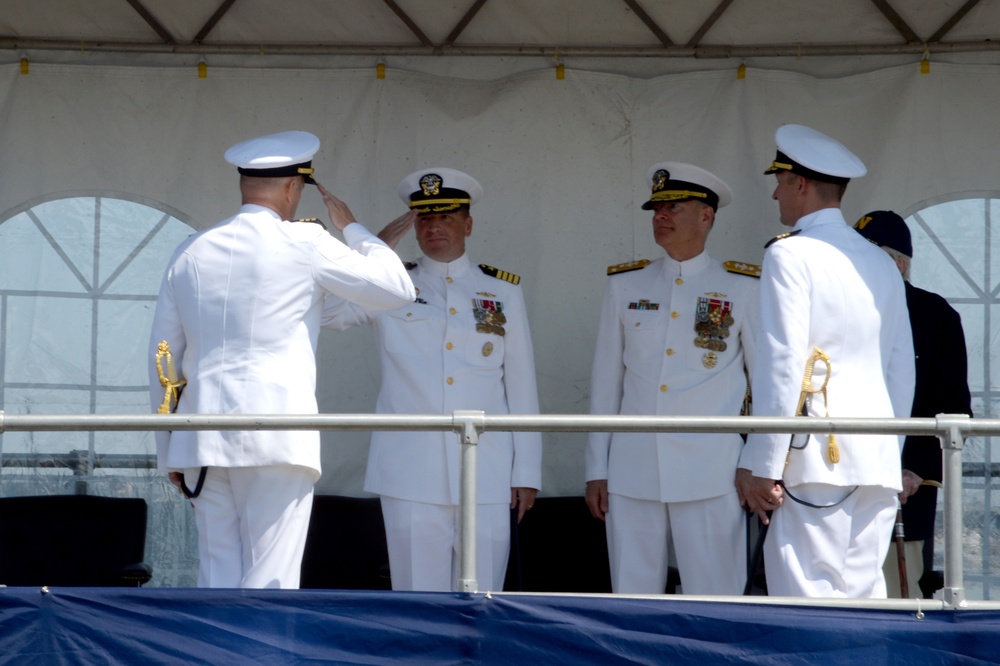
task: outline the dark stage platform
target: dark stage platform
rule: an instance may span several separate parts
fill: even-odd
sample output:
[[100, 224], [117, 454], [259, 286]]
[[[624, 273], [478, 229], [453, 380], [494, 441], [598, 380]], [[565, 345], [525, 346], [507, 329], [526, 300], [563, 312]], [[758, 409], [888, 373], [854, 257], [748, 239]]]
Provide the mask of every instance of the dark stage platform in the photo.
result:
[[92, 588], [0, 588], [0, 664], [34, 665], [79, 664], [399, 664], [825, 664], [990, 664], [1000, 662], [1000, 610], [925, 610], [922, 618], [912, 610], [825, 608], [679, 599], [675, 597], [615, 597], [604, 595], [468, 594], [311, 590], [294, 591]]

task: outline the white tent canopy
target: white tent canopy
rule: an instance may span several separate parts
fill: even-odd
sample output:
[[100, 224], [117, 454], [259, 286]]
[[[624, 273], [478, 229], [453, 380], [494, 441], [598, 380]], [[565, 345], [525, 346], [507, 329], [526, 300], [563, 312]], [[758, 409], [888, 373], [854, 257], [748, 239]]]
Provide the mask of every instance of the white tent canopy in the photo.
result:
[[11, 0], [0, 20], [0, 44], [10, 48], [167, 53], [440, 55], [444, 54], [604, 56], [639, 55], [666, 57], [728, 57], [922, 52], [991, 51], [999, 48], [994, 40], [1000, 28], [1000, 8], [992, 0], [815, 0], [807, 3], [791, 1], [683, 0], [669, 3], [641, 0], [471, 0], [463, 2], [424, 2], [417, 0], [297, 0], [280, 4], [263, 0], [94, 0], [82, 3], [53, 0]]

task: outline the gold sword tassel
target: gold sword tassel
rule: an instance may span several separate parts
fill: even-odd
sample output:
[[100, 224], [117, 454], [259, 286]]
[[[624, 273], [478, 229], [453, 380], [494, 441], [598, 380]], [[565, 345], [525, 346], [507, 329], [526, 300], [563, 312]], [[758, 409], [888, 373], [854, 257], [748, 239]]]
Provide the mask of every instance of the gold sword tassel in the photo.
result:
[[[800, 396], [795, 414], [796, 416], [803, 415], [806, 399], [810, 394], [821, 393], [824, 399], [824, 404], [827, 404], [827, 387], [832, 371], [829, 356], [816, 346], [813, 352], [807, 360], [805, 368]], [[834, 433], [830, 433], [828, 437], [828, 447], [827, 452], [829, 463], [834, 464], [840, 462], [840, 453], [838, 444]], [[817, 389], [812, 387], [812, 379], [817, 361], [823, 362], [826, 366], [826, 372], [822, 386]], [[830, 417], [827, 409], [826, 417]]]
[[168, 414], [175, 411], [181, 391], [186, 383], [185, 379], [179, 378], [174, 359], [167, 341], [161, 341], [158, 345], [155, 359], [159, 380], [165, 391], [163, 400], [157, 412], [161, 414]]

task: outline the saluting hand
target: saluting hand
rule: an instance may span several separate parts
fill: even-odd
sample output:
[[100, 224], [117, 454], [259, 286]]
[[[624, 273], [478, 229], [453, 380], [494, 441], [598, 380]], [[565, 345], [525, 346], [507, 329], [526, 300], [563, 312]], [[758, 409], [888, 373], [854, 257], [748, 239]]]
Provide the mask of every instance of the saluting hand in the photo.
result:
[[343, 231], [349, 224], [356, 222], [356, 220], [346, 203], [345, 203], [333, 195], [323, 186], [317, 180], [316, 185], [318, 190], [321, 194], [325, 205], [327, 207], [331, 222], [339, 231]]
[[418, 216], [417, 210], [411, 209], [391, 222], [377, 234], [378, 238], [382, 240], [389, 248], [394, 250], [399, 242], [414, 225]]

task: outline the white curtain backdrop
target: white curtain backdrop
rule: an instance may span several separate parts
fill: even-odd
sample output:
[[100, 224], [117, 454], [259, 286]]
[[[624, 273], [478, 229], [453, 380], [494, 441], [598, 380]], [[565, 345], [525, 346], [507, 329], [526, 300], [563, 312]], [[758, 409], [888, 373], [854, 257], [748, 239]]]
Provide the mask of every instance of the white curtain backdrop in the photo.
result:
[[[1000, 142], [994, 119], [1000, 96], [1000, 67], [938, 64], [925, 76], [912, 64], [833, 80], [752, 68], [739, 80], [735, 70], [686, 73], [646, 79], [569, 70], [560, 82], [550, 69], [489, 81], [442, 78], [389, 68], [383, 81], [370, 69], [317, 71], [210, 68], [208, 78], [199, 80], [193, 68], [96, 67], [34, 64], [26, 77], [13, 65], [0, 72], [0, 212], [65, 192], [122, 193], [161, 204], [201, 229], [233, 213], [239, 204], [235, 172], [221, 157], [228, 145], [258, 134], [298, 127], [319, 134], [324, 145], [315, 162], [320, 180], [350, 204], [358, 218], [375, 231], [404, 210], [394, 193], [398, 179], [415, 168], [434, 165], [464, 169], [482, 181], [486, 195], [474, 211], [475, 226], [469, 249], [473, 258], [521, 275], [533, 331], [542, 408], [546, 413], [581, 413], [587, 411], [592, 350], [607, 264], [661, 255], [650, 234], [649, 214], [637, 208], [647, 193], [642, 174], [651, 163], [666, 159], [691, 161], [715, 172], [732, 185], [736, 201], [719, 215], [709, 248], [717, 258], [760, 262], [765, 240], [781, 231], [770, 195], [774, 180], [761, 174], [772, 158], [774, 128], [789, 121], [811, 125], [841, 140], [865, 160], [870, 174], [850, 186], [844, 205], [848, 220], [876, 207], [907, 211], [927, 201], [965, 191], [998, 191], [994, 165]], [[324, 334], [321, 345], [319, 400], [324, 412], [371, 412], [379, 380], [378, 360], [368, 330]], [[360, 494], [367, 438], [364, 433], [325, 433], [323, 493]], [[583, 435], [577, 434], [546, 434], [544, 493], [553, 495], [581, 493]], [[306, 194], [298, 214], [325, 216], [318, 194]], [[6, 252], [0, 274], [27, 271], [16, 252]], [[404, 260], [418, 255], [412, 237], [399, 247]], [[123, 340], [147, 335], [145, 330], [122, 330]], [[148, 270], [158, 278], [163, 265], [149, 260]]]

